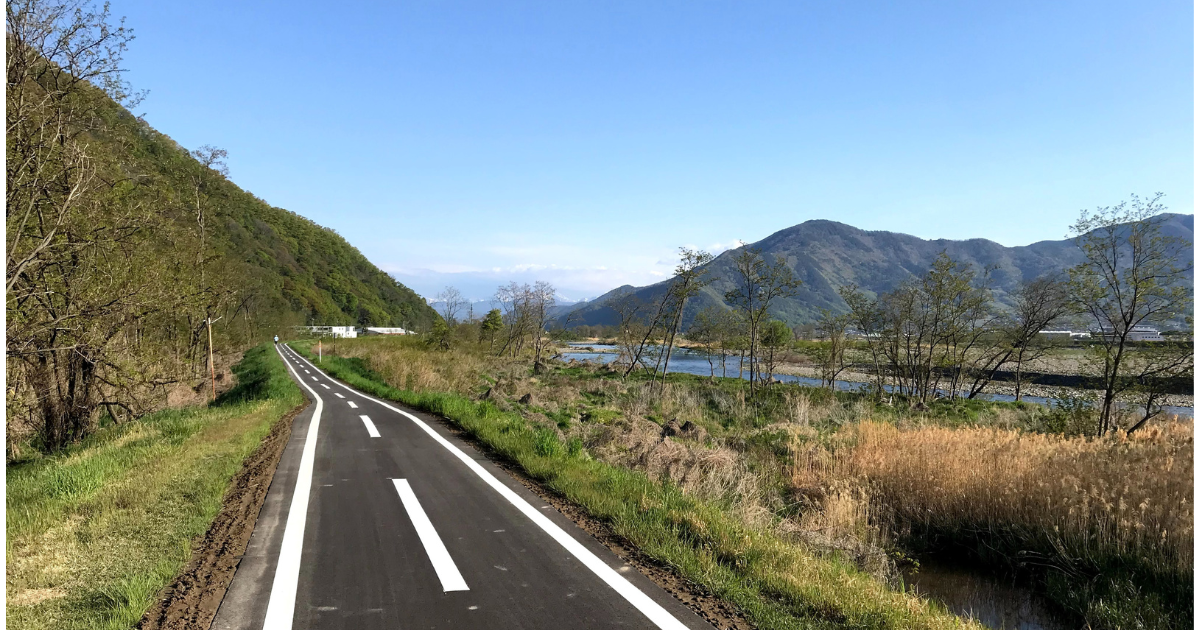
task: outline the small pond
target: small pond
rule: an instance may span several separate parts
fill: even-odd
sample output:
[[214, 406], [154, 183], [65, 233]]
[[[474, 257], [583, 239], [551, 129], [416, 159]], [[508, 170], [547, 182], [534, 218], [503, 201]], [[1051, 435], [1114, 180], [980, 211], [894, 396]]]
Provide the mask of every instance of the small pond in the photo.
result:
[[982, 572], [976, 567], [955, 564], [943, 560], [921, 559], [919, 568], [906, 571], [904, 577], [907, 588], [915, 591], [928, 599], [940, 602], [950, 611], [960, 616], [973, 618], [988, 627], [997, 630], [1072, 630], [1074, 626], [1052, 611], [1051, 607], [1034, 592], [1013, 577], [1003, 577]]

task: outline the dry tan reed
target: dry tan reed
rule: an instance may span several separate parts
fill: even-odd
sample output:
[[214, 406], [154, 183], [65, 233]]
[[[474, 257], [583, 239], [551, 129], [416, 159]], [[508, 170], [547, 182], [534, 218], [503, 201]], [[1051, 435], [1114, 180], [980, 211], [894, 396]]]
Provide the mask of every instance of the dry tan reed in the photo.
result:
[[1051, 547], [1066, 560], [1100, 564], [1110, 559], [1132, 559], [1156, 569], [1188, 574], [1192, 571], [1193, 505], [1193, 437], [1191, 425], [1173, 422], [1133, 435], [1101, 439], [1068, 438], [995, 429], [926, 427], [904, 431], [887, 424], [863, 423], [853, 430], [853, 447], [833, 456], [828, 468], [846, 471], [867, 481], [875, 499], [886, 505], [898, 523], [945, 532], [981, 531], [1020, 538], [1044, 548]]

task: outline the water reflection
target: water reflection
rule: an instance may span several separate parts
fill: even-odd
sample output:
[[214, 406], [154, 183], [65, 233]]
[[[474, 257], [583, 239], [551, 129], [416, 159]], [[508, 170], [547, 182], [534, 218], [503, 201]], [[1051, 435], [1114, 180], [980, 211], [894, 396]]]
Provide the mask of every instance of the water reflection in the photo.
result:
[[980, 573], [977, 569], [924, 558], [919, 570], [905, 572], [906, 585], [926, 598], [941, 602], [952, 612], [961, 616], [974, 618], [987, 627], [997, 630], [1066, 630], [1073, 627], [1055, 613], [1031, 590], [1018, 585], [1014, 577], [1008, 579]]

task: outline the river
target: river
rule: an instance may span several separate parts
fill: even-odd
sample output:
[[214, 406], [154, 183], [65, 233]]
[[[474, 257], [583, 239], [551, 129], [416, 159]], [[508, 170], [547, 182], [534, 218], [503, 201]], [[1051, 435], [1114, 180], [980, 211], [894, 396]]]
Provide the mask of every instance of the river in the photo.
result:
[[[710, 376], [710, 365], [705, 354], [684, 348], [674, 350], [667, 372], [685, 373], [704, 376]], [[563, 353], [562, 358], [568, 360], [592, 361], [602, 363], [611, 362], [618, 357], [616, 346], [610, 345], [573, 342], [568, 345], [581, 351]], [[821, 379], [787, 374], [773, 374], [774, 378], [779, 381], [818, 387], [822, 385]], [[1181, 418], [1194, 418], [1194, 407], [1163, 406], [1164, 413], [1177, 415]], [[836, 388], [843, 391], [854, 391], [866, 388], [867, 384], [856, 382], [839, 380], [834, 383]], [[981, 399], [1004, 402], [1015, 402], [1015, 396], [1003, 394], [982, 394]], [[1023, 402], [1047, 405], [1051, 404], [1051, 399], [1045, 397], [1022, 395]], [[737, 376], [737, 357], [730, 357], [727, 361], [728, 375]], [[715, 357], [712, 362], [716, 367], [716, 374], [721, 375], [720, 365]], [[591, 351], [583, 351], [588, 347]], [[742, 377], [748, 378], [748, 373]]]

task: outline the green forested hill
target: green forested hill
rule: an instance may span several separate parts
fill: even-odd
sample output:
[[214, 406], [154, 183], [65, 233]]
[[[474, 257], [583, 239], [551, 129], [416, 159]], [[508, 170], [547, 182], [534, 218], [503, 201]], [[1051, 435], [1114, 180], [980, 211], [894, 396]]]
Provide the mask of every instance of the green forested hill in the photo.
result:
[[212, 246], [219, 255], [244, 264], [238, 272], [253, 284], [254, 306], [298, 323], [397, 326], [424, 329], [438, 317], [422, 298], [368, 261], [364, 256], [337, 233], [289, 211], [271, 206], [204, 166], [170, 138], [158, 132], [103, 95], [98, 95], [106, 123], [101, 130], [90, 133], [96, 140], [91, 149], [107, 153], [142, 187], [151, 187], [164, 202], [186, 207], [194, 202], [196, 177], [203, 177], [203, 200]]
[[208, 146], [189, 152], [123, 107], [138, 100], [121, 80], [121, 53], [132, 34], [109, 23], [108, 10], [64, 12], [11, 8], [7, 50], [6, 116], [6, 282], [7, 426], [9, 444], [33, 440], [50, 451], [87, 436], [104, 417], [119, 421], [159, 409], [214, 373], [209, 357], [229, 357], [300, 324], [401, 326], [422, 331], [439, 318], [424, 300], [377, 268], [339, 235], [293, 213], [269, 205], [228, 181], [223, 151]]

